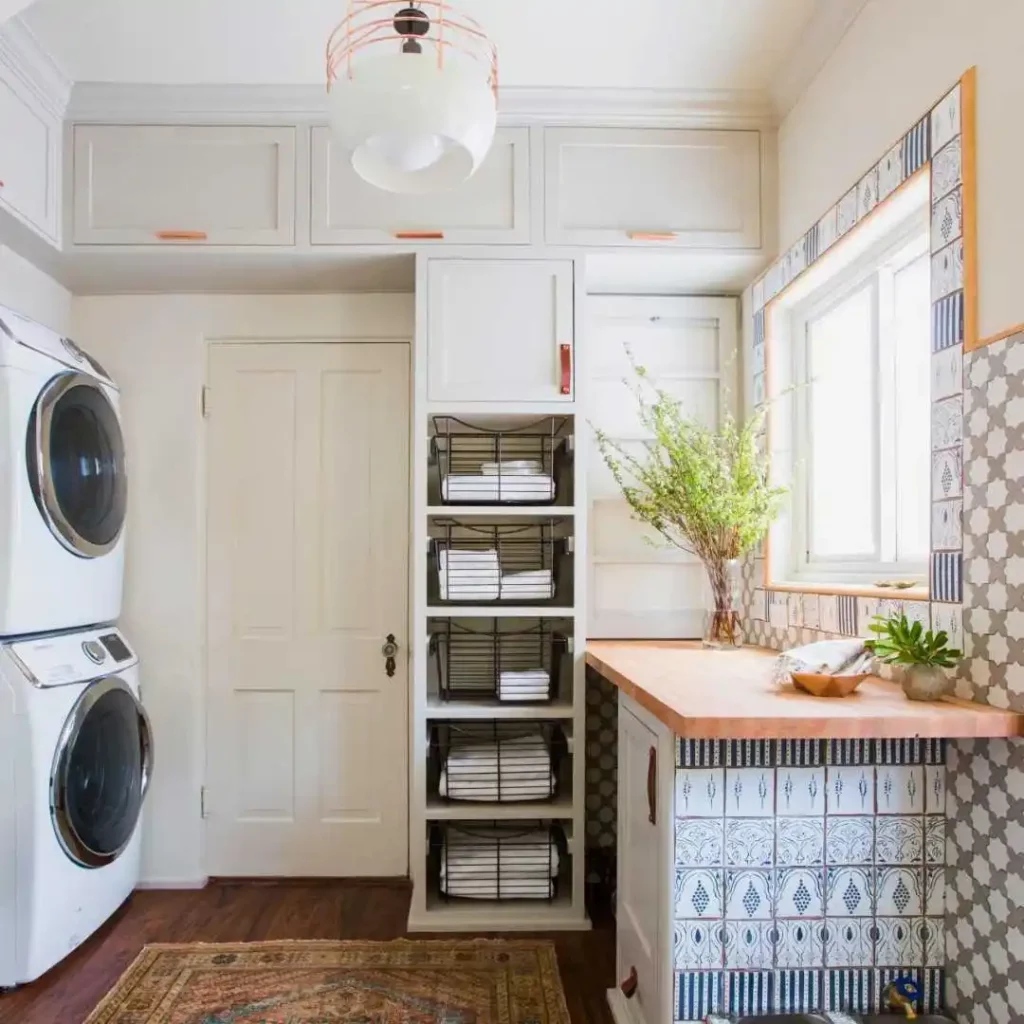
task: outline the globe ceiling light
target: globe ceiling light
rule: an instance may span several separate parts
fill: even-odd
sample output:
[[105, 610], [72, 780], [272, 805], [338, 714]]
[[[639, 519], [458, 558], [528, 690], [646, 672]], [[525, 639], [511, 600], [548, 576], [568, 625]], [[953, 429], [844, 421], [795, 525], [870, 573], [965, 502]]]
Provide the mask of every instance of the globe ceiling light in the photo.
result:
[[478, 24], [444, 0], [421, 0], [411, 5], [400, 0], [349, 0], [348, 15], [329, 37], [326, 55], [328, 92], [333, 136], [349, 155], [354, 169], [363, 179], [384, 190], [399, 193], [430, 193], [452, 188], [468, 179], [478, 169], [493, 141], [497, 111], [497, 51]]

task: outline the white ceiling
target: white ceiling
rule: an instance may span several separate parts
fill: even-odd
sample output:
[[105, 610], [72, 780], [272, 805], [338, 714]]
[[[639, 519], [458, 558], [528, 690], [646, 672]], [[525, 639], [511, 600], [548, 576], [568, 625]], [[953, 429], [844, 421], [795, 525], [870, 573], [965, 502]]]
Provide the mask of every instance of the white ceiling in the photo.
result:
[[[457, 0], [462, 8], [479, 20], [498, 44], [503, 86], [719, 90], [767, 90], [780, 73], [816, 10], [837, 0]], [[323, 49], [327, 34], [346, 12], [347, 0], [36, 0], [22, 17], [72, 81], [165, 84], [307, 84], [323, 82]]]

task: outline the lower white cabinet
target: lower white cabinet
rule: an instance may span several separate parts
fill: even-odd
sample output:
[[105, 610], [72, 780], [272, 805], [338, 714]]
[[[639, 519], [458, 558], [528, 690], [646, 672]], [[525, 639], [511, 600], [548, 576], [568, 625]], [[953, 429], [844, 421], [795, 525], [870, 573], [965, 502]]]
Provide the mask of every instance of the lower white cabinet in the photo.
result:
[[428, 398], [434, 402], [570, 402], [574, 393], [574, 273], [572, 260], [516, 259], [430, 259], [427, 272]]
[[669, 1024], [674, 1018], [672, 1007], [674, 981], [672, 923], [673, 914], [674, 830], [674, 735], [635, 702], [620, 691], [618, 725], [618, 802], [617, 965], [619, 986], [609, 992], [609, 1003], [618, 1024]]
[[60, 118], [48, 112], [22, 81], [0, 63], [0, 208], [5, 209], [52, 243], [59, 244], [61, 126]]
[[79, 124], [74, 127], [74, 244], [118, 244], [129, 245], [196, 244], [244, 246], [291, 246], [295, 240], [296, 190], [296, 128], [291, 126], [95, 125]]

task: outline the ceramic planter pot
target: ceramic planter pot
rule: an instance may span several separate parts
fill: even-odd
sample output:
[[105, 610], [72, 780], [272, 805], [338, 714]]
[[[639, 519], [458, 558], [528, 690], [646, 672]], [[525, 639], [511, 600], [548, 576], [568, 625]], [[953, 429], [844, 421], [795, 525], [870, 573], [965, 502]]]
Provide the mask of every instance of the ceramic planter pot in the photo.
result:
[[914, 665], [906, 668], [903, 675], [902, 685], [904, 692], [909, 699], [915, 700], [932, 701], [940, 699], [950, 691], [952, 684], [944, 669], [938, 666], [922, 665]]

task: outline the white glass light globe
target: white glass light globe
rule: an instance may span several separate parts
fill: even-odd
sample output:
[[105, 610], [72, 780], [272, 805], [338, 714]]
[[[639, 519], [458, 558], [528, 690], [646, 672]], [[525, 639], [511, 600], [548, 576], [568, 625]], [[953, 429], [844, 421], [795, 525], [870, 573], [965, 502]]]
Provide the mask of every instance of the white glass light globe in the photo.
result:
[[483, 69], [470, 62], [449, 59], [440, 68], [435, 54], [392, 53], [358, 60], [350, 78], [342, 68], [330, 91], [330, 109], [333, 135], [350, 155], [353, 167], [362, 178], [384, 190], [399, 193], [427, 193], [451, 189], [466, 180], [477, 170], [493, 142], [497, 113], [495, 97]]
[[435, 135], [420, 135], [404, 136], [393, 134], [373, 136], [365, 142], [365, 147], [377, 157], [401, 172], [411, 172], [420, 171], [431, 166], [442, 158], [447, 148], [446, 142], [442, 137]]

